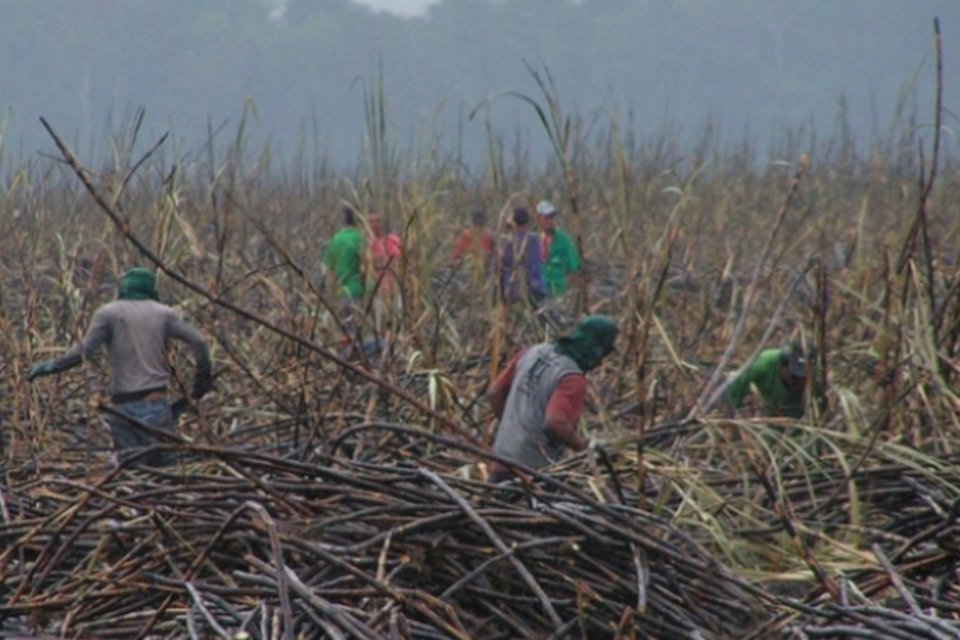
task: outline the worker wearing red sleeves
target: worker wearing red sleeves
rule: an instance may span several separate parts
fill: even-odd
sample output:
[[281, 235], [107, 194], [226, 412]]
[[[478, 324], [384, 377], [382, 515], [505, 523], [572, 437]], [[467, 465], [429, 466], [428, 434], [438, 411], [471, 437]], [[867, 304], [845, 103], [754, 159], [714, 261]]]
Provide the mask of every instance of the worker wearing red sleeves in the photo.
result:
[[[579, 432], [578, 425], [586, 397], [586, 373], [598, 366], [612, 350], [619, 330], [613, 321], [603, 316], [588, 316], [581, 321], [570, 335], [558, 338], [555, 342], [540, 344], [523, 350], [512, 358], [489, 392], [488, 397], [499, 424], [493, 452], [501, 457], [532, 468], [547, 466], [557, 460], [566, 447], [578, 451], [586, 449], [587, 441]], [[495, 461], [491, 469], [490, 482], [499, 482], [510, 478], [512, 474], [508, 466]]]

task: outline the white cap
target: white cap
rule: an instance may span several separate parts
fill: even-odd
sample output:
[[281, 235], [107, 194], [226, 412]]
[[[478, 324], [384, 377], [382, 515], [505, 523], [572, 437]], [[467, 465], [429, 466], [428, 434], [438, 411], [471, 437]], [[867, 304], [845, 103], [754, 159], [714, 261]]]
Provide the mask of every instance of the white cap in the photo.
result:
[[553, 215], [557, 213], [557, 209], [551, 201], [547, 200], [543, 200], [538, 203], [537, 208], [537, 214], [546, 216]]

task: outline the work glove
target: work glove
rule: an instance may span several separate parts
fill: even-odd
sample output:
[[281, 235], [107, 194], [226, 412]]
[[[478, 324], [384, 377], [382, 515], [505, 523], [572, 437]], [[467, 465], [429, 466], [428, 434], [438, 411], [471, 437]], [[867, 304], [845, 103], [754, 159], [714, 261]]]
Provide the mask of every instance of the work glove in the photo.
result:
[[55, 367], [52, 361], [45, 361], [35, 364], [28, 373], [27, 380], [31, 382], [38, 377], [49, 375], [56, 373]]
[[198, 400], [208, 393], [212, 388], [212, 377], [209, 371], [202, 372], [198, 372], [195, 376], [191, 396], [193, 399]]
[[212, 378], [209, 372], [198, 373], [194, 380], [191, 396], [193, 399], [198, 400], [208, 393], [212, 388]]

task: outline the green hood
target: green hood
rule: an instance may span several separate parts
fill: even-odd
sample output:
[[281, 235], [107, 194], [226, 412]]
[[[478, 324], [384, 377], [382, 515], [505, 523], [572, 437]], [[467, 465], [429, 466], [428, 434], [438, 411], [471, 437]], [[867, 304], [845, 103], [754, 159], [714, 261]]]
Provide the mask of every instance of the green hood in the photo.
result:
[[561, 337], [556, 340], [558, 351], [572, 358], [584, 372], [589, 371], [597, 367], [604, 358], [614, 350], [614, 346], [618, 333], [618, 327], [609, 317], [594, 315], [583, 318], [569, 335]]
[[140, 267], [136, 267], [126, 272], [121, 278], [118, 299], [131, 300], [141, 300], [150, 299], [159, 301], [159, 297], [156, 289], [156, 277], [154, 273], [148, 269]]

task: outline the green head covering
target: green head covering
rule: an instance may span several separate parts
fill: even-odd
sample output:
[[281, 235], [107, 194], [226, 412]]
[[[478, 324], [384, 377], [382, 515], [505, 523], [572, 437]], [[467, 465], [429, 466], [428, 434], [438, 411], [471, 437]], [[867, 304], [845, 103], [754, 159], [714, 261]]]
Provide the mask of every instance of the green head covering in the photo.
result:
[[573, 359], [584, 372], [594, 369], [599, 365], [603, 358], [613, 351], [618, 332], [618, 327], [611, 319], [605, 316], [593, 315], [583, 318], [569, 335], [558, 338], [556, 342], [559, 351]]
[[128, 300], [141, 300], [150, 299], [159, 301], [159, 296], [156, 289], [156, 277], [154, 273], [148, 269], [140, 267], [129, 269], [121, 278], [118, 298]]

